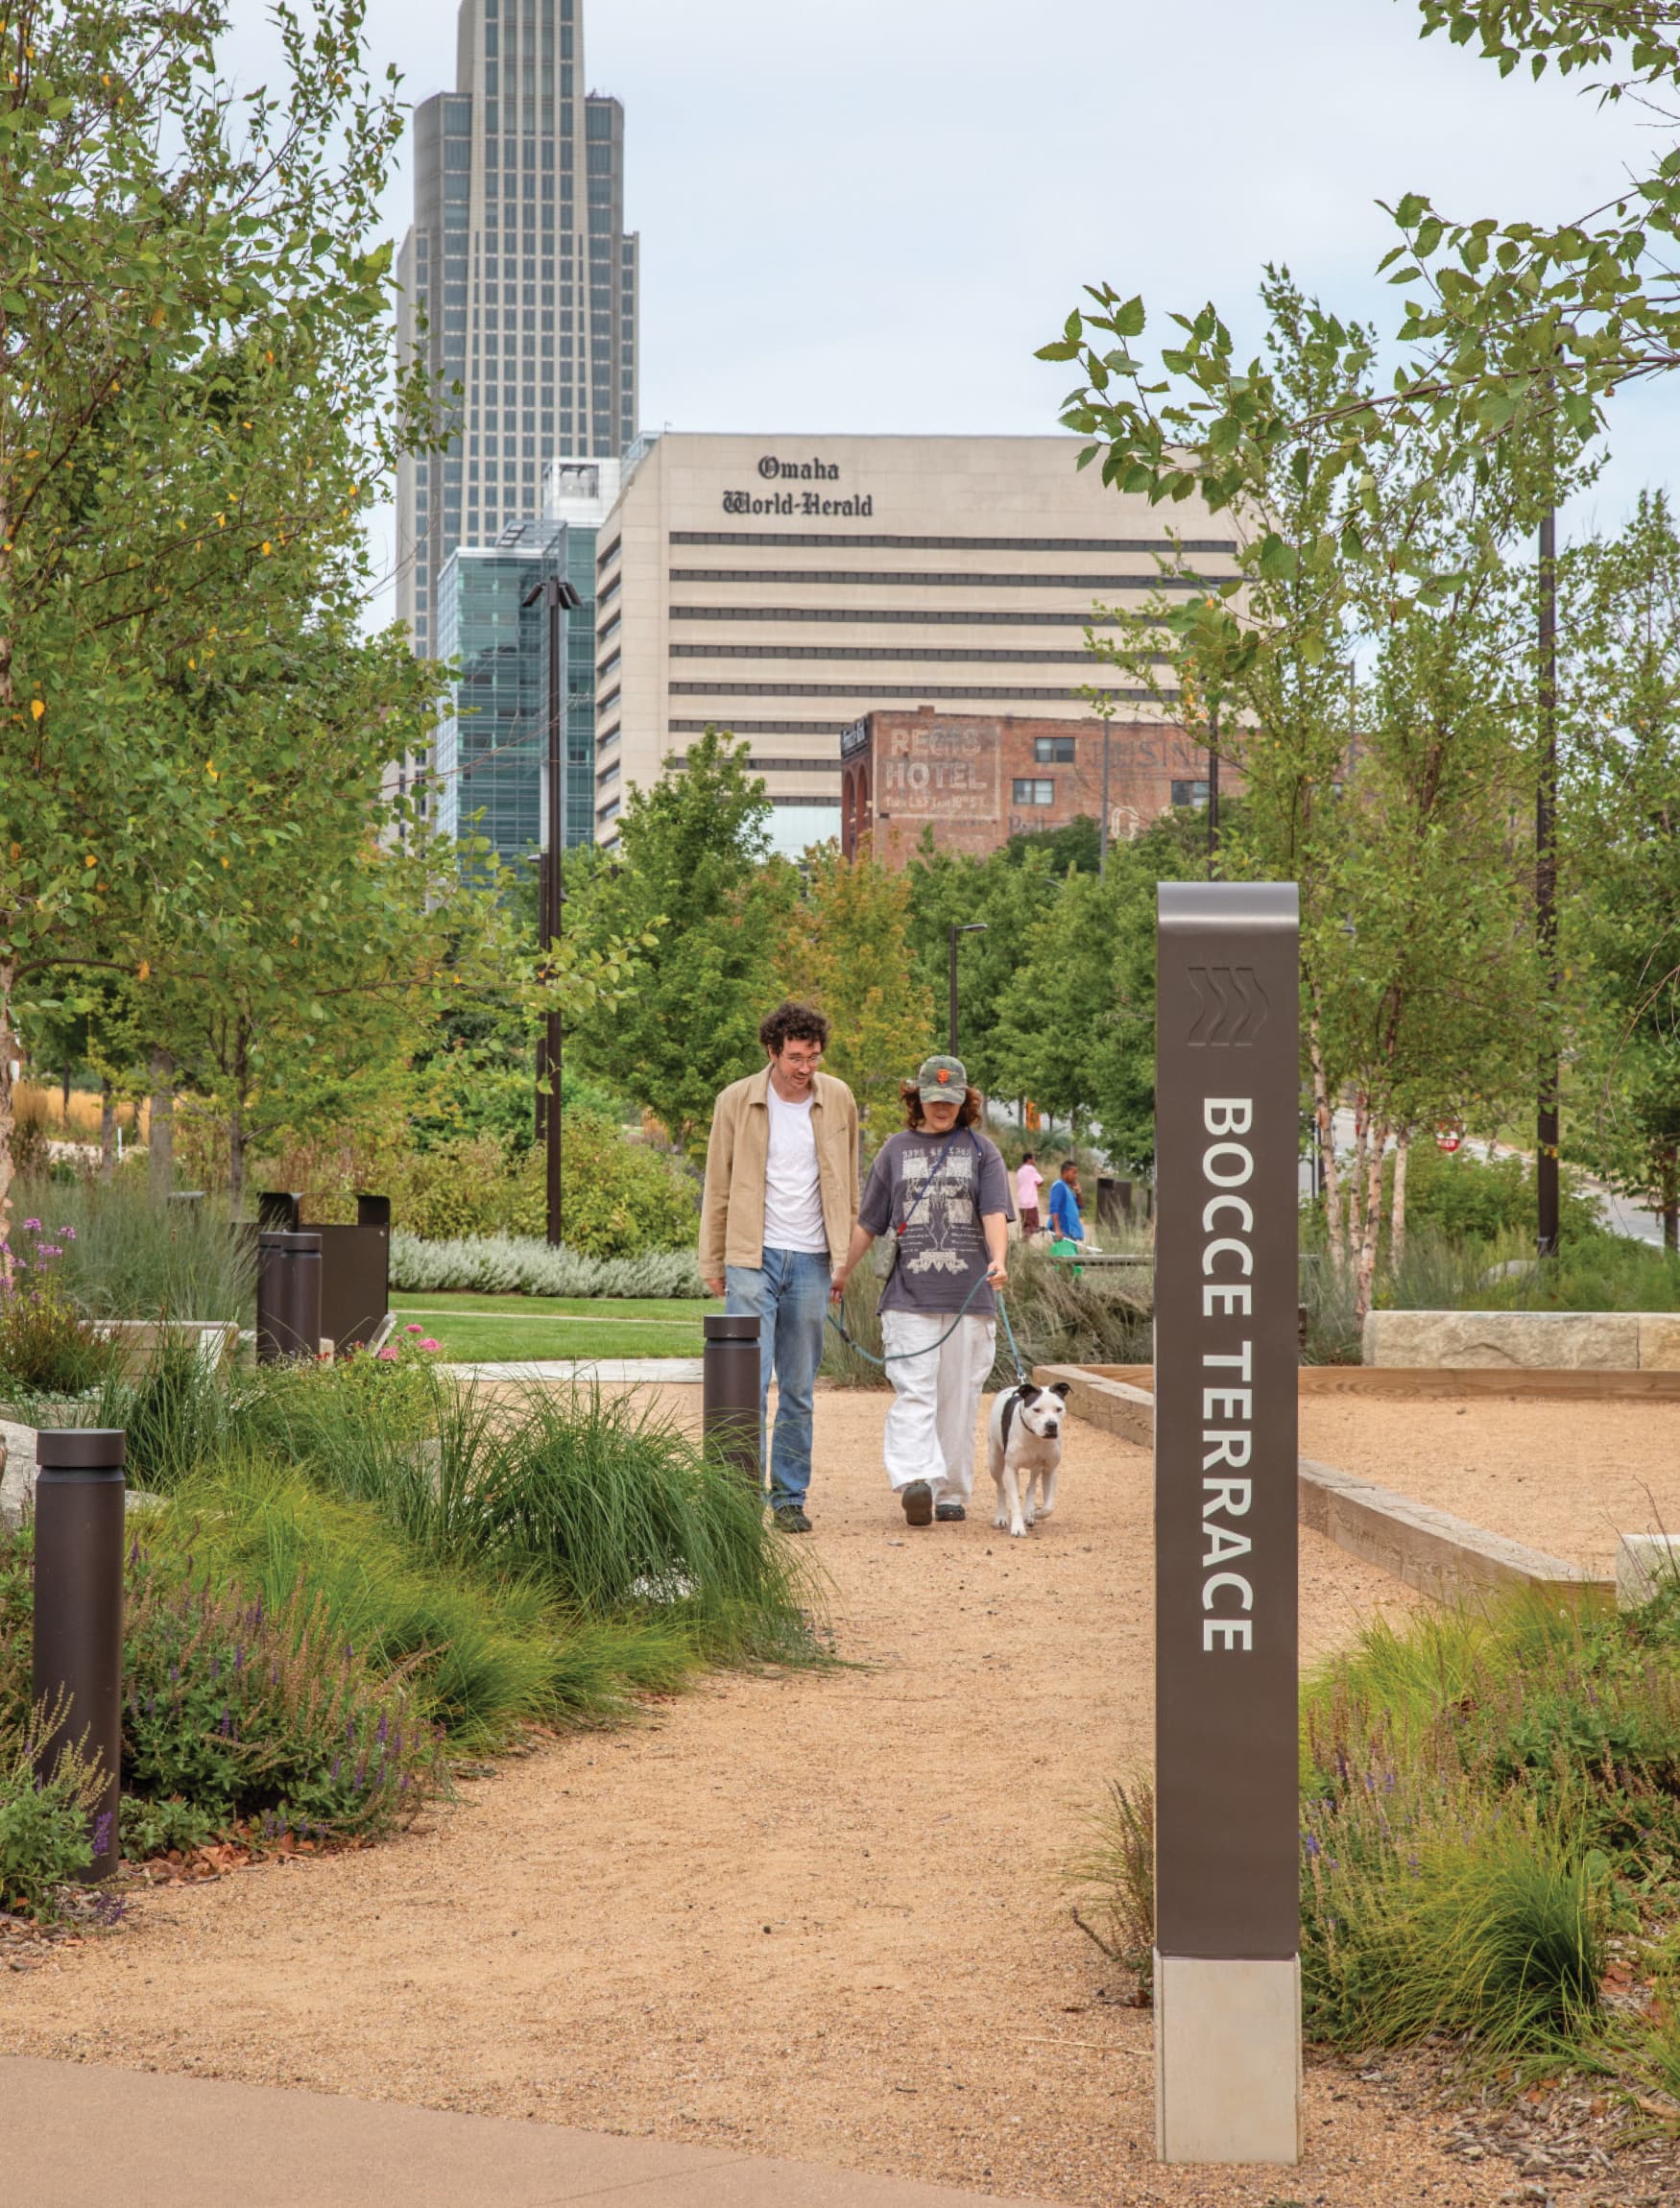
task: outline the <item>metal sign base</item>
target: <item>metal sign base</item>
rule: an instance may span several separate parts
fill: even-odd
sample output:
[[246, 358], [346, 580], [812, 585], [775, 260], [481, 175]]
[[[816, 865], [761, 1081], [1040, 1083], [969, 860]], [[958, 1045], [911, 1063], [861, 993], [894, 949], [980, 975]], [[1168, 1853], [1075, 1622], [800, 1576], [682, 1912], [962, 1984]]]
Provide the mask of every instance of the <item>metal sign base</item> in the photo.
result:
[[1233, 1960], [1157, 1956], [1155, 1962], [1156, 2126], [1158, 2158], [1169, 2164], [1293, 2165], [1302, 2153], [1302, 2070], [1300, 1960]]

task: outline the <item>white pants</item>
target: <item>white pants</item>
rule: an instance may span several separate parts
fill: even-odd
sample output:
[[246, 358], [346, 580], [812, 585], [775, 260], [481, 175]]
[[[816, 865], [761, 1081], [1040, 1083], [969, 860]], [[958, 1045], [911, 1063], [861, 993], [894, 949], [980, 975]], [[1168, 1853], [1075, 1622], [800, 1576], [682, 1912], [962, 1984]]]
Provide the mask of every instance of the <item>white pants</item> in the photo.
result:
[[883, 1434], [883, 1454], [889, 1480], [896, 1493], [916, 1480], [928, 1480], [936, 1500], [967, 1503], [972, 1494], [976, 1424], [981, 1394], [996, 1355], [996, 1320], [968, 1314], [955, 1321], [955, 1331], [937, 1351], [904, 1358], [902, 1352], [925, 1351], [952, 1327], [952, 1314], [889, 1310], [881, 1313], [882, 1347], [892, 1360], [885, 1369], [896, 1393]]

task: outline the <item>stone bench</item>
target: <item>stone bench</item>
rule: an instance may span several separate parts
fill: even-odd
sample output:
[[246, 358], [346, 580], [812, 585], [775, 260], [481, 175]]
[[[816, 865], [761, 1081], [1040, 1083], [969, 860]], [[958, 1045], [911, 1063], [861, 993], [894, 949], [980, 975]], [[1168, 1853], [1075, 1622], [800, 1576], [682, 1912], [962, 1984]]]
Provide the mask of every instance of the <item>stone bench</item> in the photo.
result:
[[1680, 1313], [1506, 1310], [1381, 1310], [1367, 1313], [1361, 1340], [1364, 1366], [1446, 1369], [1680, 1371]]

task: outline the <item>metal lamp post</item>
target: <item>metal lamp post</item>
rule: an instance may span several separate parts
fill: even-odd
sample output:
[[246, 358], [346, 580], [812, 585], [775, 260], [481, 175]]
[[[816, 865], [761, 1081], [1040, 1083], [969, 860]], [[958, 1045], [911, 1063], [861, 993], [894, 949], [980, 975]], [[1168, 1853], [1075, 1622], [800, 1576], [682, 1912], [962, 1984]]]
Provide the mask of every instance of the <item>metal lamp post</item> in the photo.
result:
[[957, 947], [959, 935], [986, 931], [989, 924], [951, 924], [948, 932], [948, 1052], [953, 1057], [958, 1055], [958, 1005]]
[[[563, 613], [580, 608], [583, 600], [574, 586], [564, 577], [550, 576], [534, 586], [521, 601], [522, 609], [542, 602], [548, 612], [547, 748], [547, 790], [539, 933], [544, 949], [561, 939], [564, 899], [563, 859], [566, 830], [565, 693], [562, 676]], [[546, 1238], [551, 1247], [561, 1243], [562, 1143], [561, 1075], [563, 1040], [560, 1015], [556, 1010], [546, 1016], [537, 1103], [539, 1128], [544, 1139], [546, 1172]]]
[[[1557, 951], [1555, 818], [1558, 772], [1556, 711], [1556, 551], [1555, 510], [1548, 508], [1541, 517], [1539, 532], [1539, 708], [1541, 754], [1536, 802], [1536, 893], [1537, 931], [1548, 994], [1556, 997]], [[1535, 1173], [1537, 1204], [1536, 1247], [1540, 1258], [1556, 1257], [1559, 1245], [1559, 1074], [1555, 1032], [1548, 1021], [1540, 1070]]]

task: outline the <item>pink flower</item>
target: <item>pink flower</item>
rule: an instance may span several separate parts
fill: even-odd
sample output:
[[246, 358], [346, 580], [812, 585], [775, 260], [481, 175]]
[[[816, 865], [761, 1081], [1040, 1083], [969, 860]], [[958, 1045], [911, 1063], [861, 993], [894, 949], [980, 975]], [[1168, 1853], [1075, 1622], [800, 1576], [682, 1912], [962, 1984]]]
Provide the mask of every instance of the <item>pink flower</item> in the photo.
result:
[[406, 1333], [423, 1333], [423, 1327], [418, 1323], [410, 1323], [403, 1329]]
[[379, 1360], [394, 1361], [398, 1357], [398, 1352], [396, 1346], [389, 1345], [379, 1349], [375, 1354]]
[[441, 1346], [440, 1342], [435, 1338], [427, 1337], [419, 1344], [420, 1350], [424, 1352], [437, 1352]]
[[75, 1227], [71, 1226], [63, 1226], [59, 1232], [62, 1240], [72, 1241], [77, 1238]]
[[27, 1218], [21, 1223], [24, 1229], [39, 1233], [41, 1229], [41, 1221], [37, 1218]]

